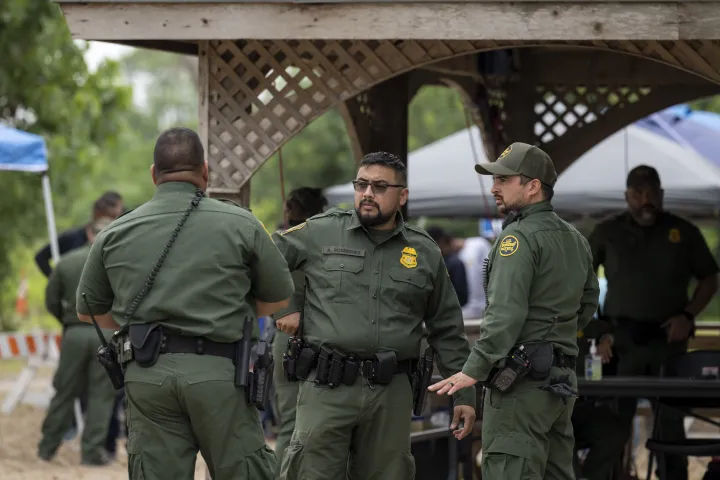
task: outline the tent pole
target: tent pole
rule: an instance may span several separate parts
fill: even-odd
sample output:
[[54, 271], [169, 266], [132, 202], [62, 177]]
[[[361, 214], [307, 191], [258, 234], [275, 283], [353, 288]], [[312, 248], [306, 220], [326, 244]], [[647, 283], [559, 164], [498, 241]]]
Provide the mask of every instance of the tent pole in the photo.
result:
[[50, 245], [53, 261], [55, 265], [59, 262], [60, 257], [57, 233], [55, 223], [55, 219], [51, 191], [50, 180], [47, 172], [44, 172], [42, 178], [42, 187], [45, 207], [47, 220], [48, 232], [50, 240]]

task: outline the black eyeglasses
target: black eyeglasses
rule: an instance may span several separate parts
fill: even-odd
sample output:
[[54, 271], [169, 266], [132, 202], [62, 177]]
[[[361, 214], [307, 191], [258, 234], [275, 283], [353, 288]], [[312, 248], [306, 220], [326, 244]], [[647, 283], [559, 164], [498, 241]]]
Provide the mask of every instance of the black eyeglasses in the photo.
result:
[[363, 180], [353, 180], [352, 183], [354, 187], [355, 191], [362, 193], [366, 191], [369, 185], [371, 187], [373, 192], [377, 194], [381, 194], [385, 192], [389, 187], [405, 188], [405, 185], [397, 184], [388, 184], [384, 182], [370, 182]]

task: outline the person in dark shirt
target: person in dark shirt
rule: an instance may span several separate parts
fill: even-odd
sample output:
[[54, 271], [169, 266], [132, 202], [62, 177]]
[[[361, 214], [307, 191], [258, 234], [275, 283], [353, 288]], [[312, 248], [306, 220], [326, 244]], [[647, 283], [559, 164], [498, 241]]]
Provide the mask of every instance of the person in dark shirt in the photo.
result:
[[[90, 223], [102, 217], [107, 217], [115, 219], [123, 213], [124, 206], [122, 197], [119, 193], [112, 191], [106, 192], [94, 202], [92, 216]], [[86, 230], [87, 226], [71, 229], [64, 232], [58, 236], [58, 249], [61, 256], [71, 251], [86, 245], [88, 241]], [[52, 270], [50, 263], [52, 257], [50, 244], [47, 244], [36, 253], [35, 260], [36, 264], [46, 277], [49, 277]]]
[[429, 227], [426, 232], [433, 238], [440, 248], [442, 254], [452, 283], [456, 292], [460, 305], [463, 306], [468, 302], [468, 290], [466, 272], [465, 266], [452, 247], [452, 243], [453, 237], [443, 229], [439, 227]]

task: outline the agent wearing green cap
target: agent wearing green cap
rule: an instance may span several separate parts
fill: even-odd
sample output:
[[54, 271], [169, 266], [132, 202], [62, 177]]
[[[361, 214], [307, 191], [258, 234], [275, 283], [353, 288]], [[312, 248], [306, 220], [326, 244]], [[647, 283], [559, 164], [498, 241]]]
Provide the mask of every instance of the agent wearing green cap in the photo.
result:
[[[589, 244], [579, 232], [556, 215], [550, 202], [557, 177], [551, 158], [537, 147], [521, 143], [512, 143], [495, 162], [475, 166], [477, 173], [494, 176], [492, 191], [500, 212], [508, 214], [501, 233], [490, 254], [486, 273], [488, 306], [483, 323], [483, 331], [462, 371], [430, 387], [440, 394], [450, 394], [479, 382], [487, 382], [483, 414], [482, 439], [483, 447], [482, 475], [484, 480], [517, 480], [528, 478], [574, 479], [573, 463], [574, 439], [571, 417], [577, 390], [577, 382], [574, 370], [578, 351], [576, 335], [590, 320], [598, 307], [599, 285], [593, 269]], [[504, 393], [494, 386], [495, 373], [508, 364], [506, 357], [521, 346], [527, 351], [531, 364], [530, 372], [518, 378]]]

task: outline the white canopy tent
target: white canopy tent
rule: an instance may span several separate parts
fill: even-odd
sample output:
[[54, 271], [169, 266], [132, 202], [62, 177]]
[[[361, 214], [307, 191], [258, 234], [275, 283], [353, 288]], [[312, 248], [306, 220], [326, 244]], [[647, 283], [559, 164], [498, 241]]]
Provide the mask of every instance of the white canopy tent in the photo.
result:
[[[650, 165], [658, 169], [665, 191], [665, 206], [678, 214], [697, 217], [714, 217], [720, 208], [720, 170], [710, 161], [681, 145], [646, 129], [633, 125], [617, 132], [580, 157], [560, 177], [556, 185], [553, 203], [558, 213], [566, 217], [600, 216], [625, 208], [624, 191], [627, 171], [640, 164]], [[480, 162], [488, 162], [480, 146], [480, 134], [476, 126], [468, 130], [463, 130], [409, 154], [409, 215], [414, 216], [456, 216], [485, 217], [498, 215], [491, 193], [491, 178], [477, 175], [473, 169], [474, 161], [473, 146]], [[349, 183], [328, 188], [325, 193], [331, 206], [344, 203], [353, 204], [353, 186]]]

